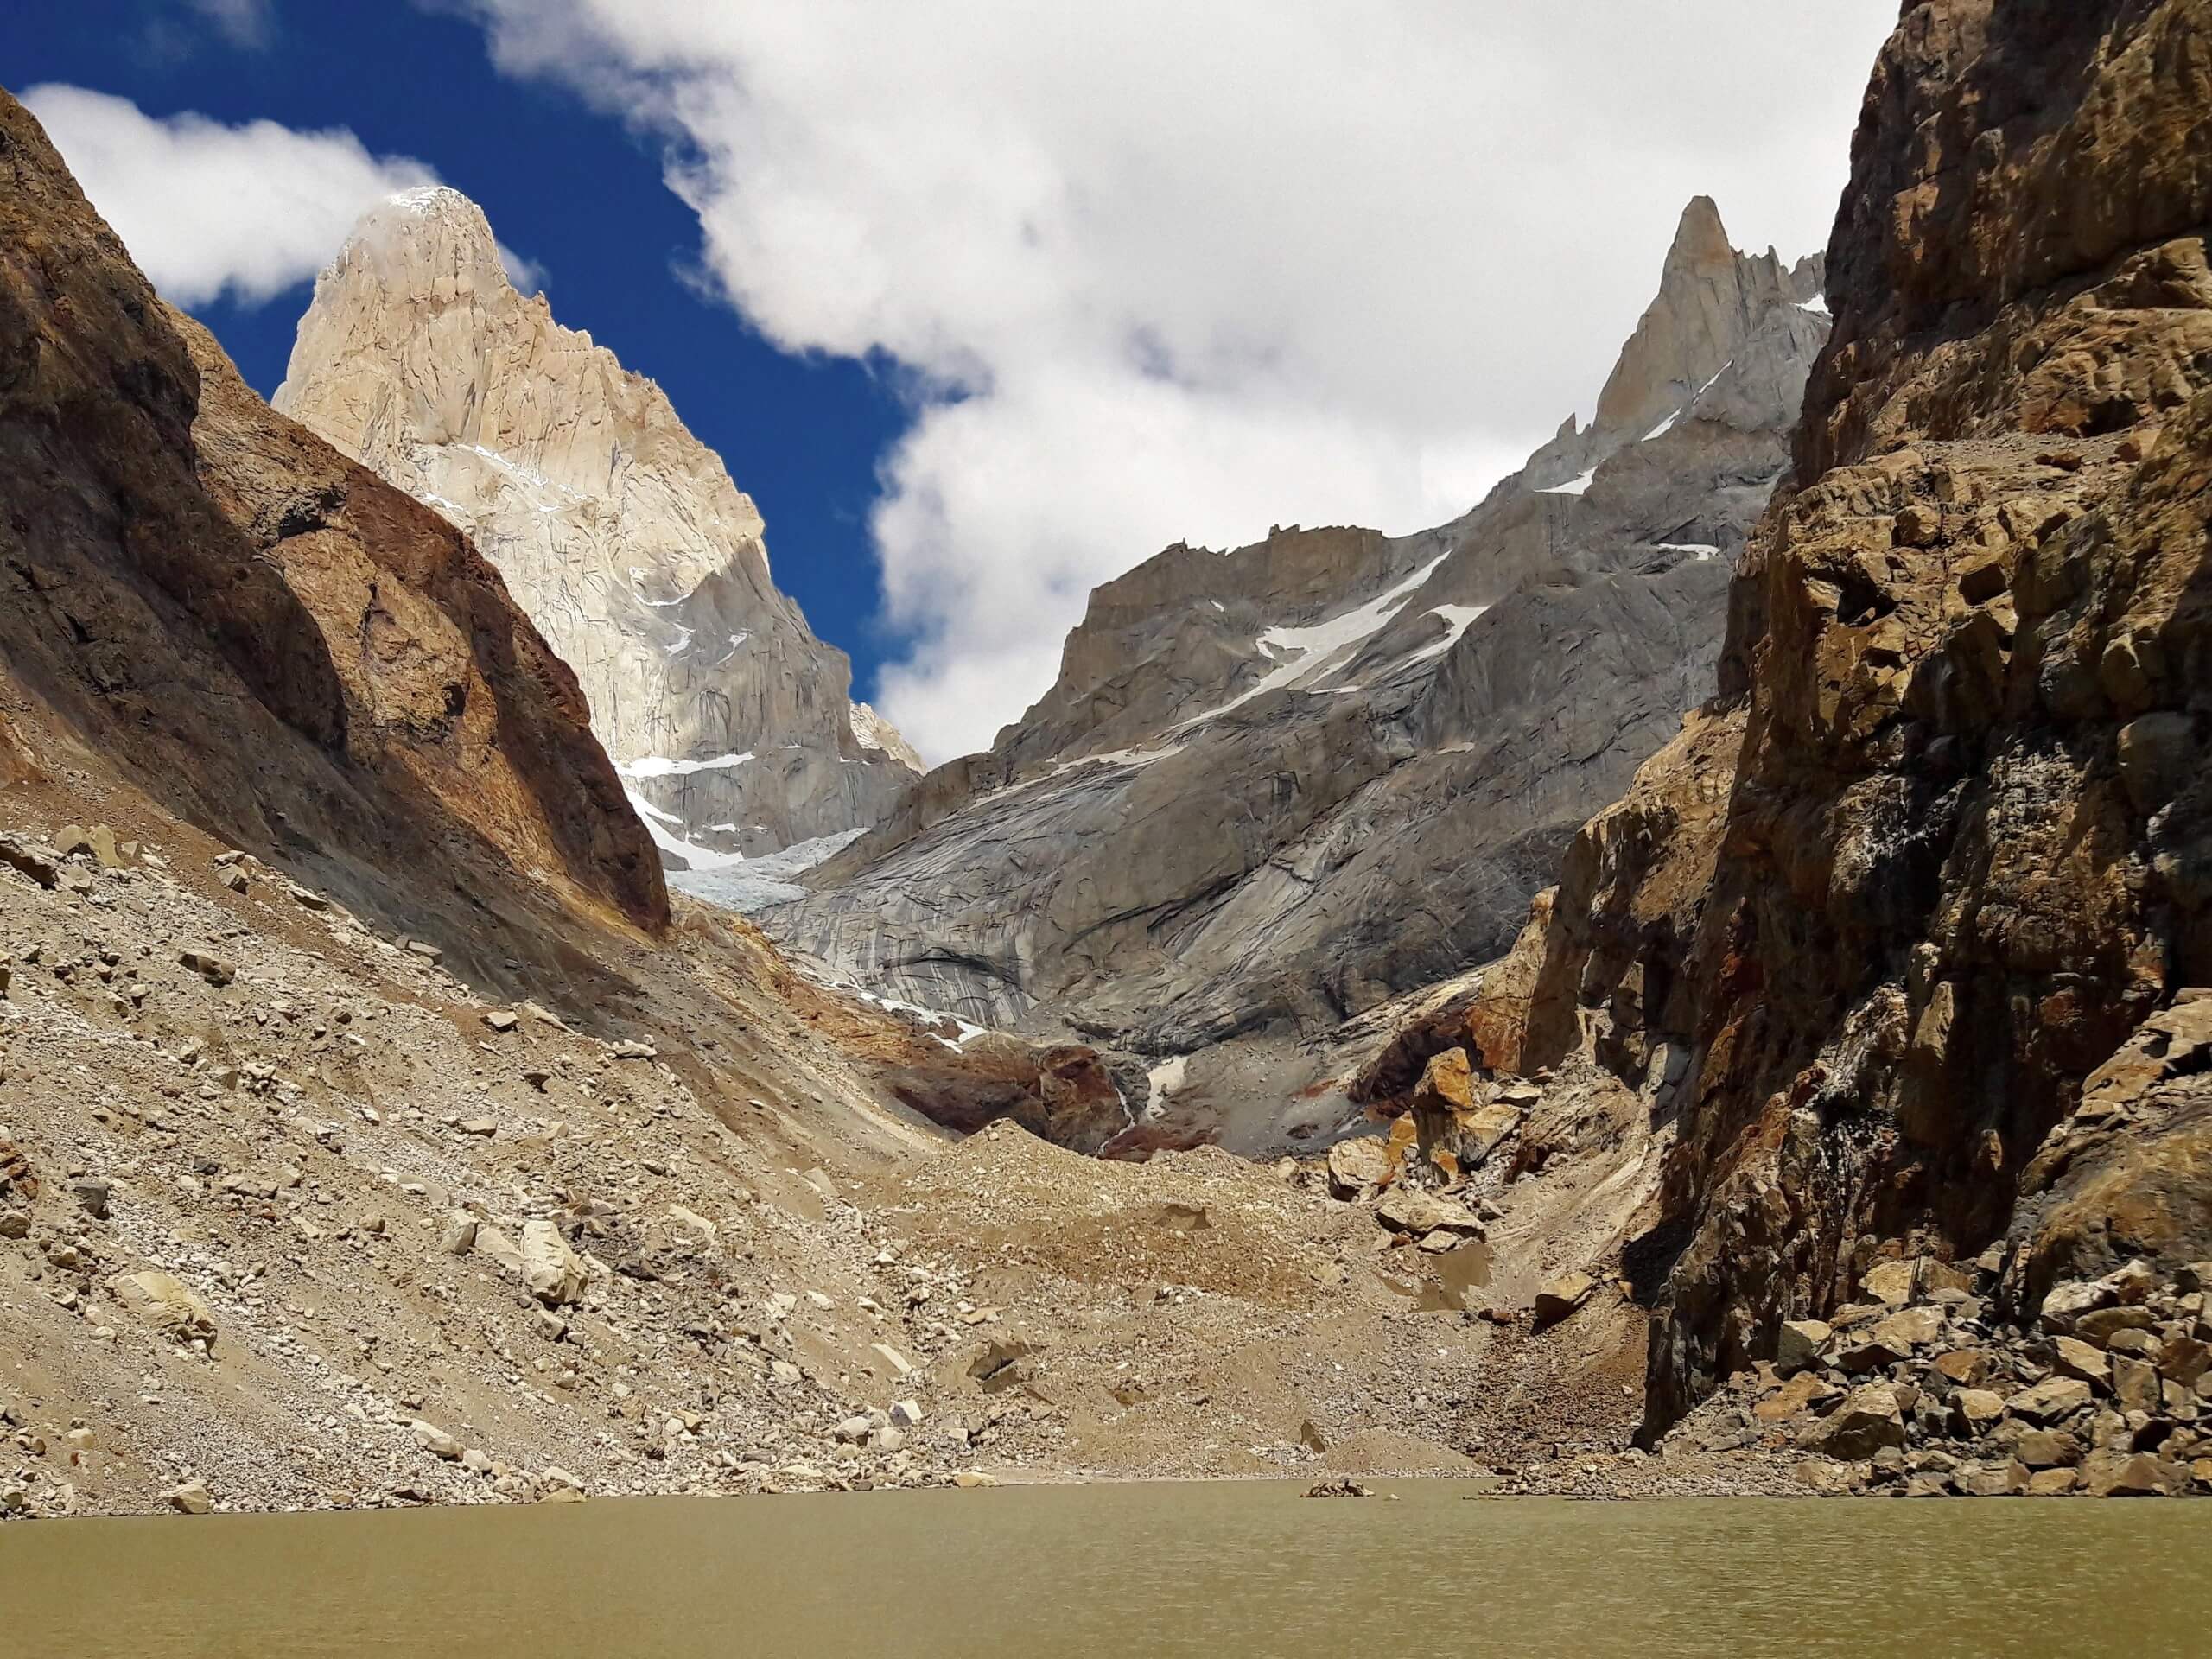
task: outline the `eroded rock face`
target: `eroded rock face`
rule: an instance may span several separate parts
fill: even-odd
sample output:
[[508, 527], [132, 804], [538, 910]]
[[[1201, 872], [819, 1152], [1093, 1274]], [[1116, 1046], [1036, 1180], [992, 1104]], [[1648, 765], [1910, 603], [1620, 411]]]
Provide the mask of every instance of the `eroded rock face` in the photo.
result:
[[539, 892], [658, 931], [668, 918], [659, 865], [588, 723], [575, 680], [511, 600], [498, 574], [452, 526], [259, 401], [204, 329], [162, 304], [92, 210], [29, 112], [0, 94], [0, 661], [12, 692], [41, 705], [173, 810], [240, 847], [276, 848], [349, 903], [446, 942], [457, 960], [477, 963], [533, 954]]
[[2203, 233], [2212, 212], [2212, 12], [2205, 0], [2142, 0], [2093, 7], [1940, 0], [1909, 9], [1875, 69], [1827, 270], [1837, 333], [1811, 378], [1792, 488], [1777, 499], [1738, 576], [1722, 682], [1744, 698], [1745, 743], [1690, 967], [1698, 1049], [1658, 1230], [1678, 1243], [1651, 1353], [1651, 1412], [1662, 1421], [1775, 1344], [1780, 1324], [1847, 1299], [1879, 1241], [1910, 1238], [1931, 1255], [1962, 1260], [2013, 1228], [2012, 1294], [2027, 1296], [2116, 1249], [2181, 1259], [2205, 1249], [2202, 1133], [2186, 1079], [2136, 1078], [2143, 1106], [2031, 1165], [2128, 1034], [2187, 988], [2212, 982], [2212, 775], [2202, 766], [2211, 687], [2212, 284]]
[[1052, 689], [992, 749], [932, 772], [882, 826], [804, 878], [815, 895], [760, 912], [771, 933], [899, 996], [995, 1027], [1056, 1022], [1154, 1054], [1183, 1052], [1252, 1033], [1309, 1033], [1503, 951], [1577, 825], [1677, 729], [1681, 711], [1711, 693], [1730, 564], [1779, 474], [1805, 372], [1826, 333], [1815, 260], [1790, 270], [1729, 251], [1709, 201], [1693, 204], [1652, 312], [1624, 359], [1613, 412], [1590, 429], [1568, 429], [1462, 519], [1415, 537], [1294, 526], [1232, 553], [1174, 546], [1096, 591]]
[[610, 352], [554, 321], [543, 295], [524, 297], [509, 281], [485, 215], [457, 191], [435, 187], [401, 194], [371, 210], [319, 281], [274, 404], [468, 532], [581, 682], [597, 731], [673, 868], [711, 864], [715, 852], [761, 853], [870, 824], [920, 770], [911, 749], [872, 709], [849, 702], [849, 667], [842, 653], [815, 639], [796, 605], [772, 584], [758, 512], [652, 382], [624, 370]]

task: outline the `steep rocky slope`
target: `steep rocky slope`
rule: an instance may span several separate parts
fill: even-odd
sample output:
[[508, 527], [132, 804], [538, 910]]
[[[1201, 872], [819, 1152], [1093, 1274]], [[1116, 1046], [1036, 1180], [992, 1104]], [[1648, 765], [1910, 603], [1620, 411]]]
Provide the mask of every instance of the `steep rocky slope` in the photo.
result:
[[[1898, 1258], [1980, 1263], [1997, 1310], [2026, 1320], [2056, 1281], [2074, 1288], [2140, 1259], [2140, 1280], [2082, 1304], [2134, 1303], [2212, 1253], [2212, 1097], [2202, 1086], [2212, 798], [2205, 769], [2212, 497], [2212, 10], [2199, 0], [2141, 0], [2092, 7], [1942, 0], [1908, 8], [1871, 84], [1827, 267], [1836, 331], [1810, 380], [1792, 476], [1750, 545], [1732, 594], [1721, 702], [1648, 765], [1624, 801], [1590, 823], [1510, 957], [1458, 1006], [1407, 1034], [1386, 1089], [1452, 1035], [1509, 1071], [1592, 1055], [1647, 1088], [1677, 1140], [1630, 1271], [1657, 1306], [1649, 1409], [1663, 1426], [1725, 1377], [1775, 1353], [1785, 1323], [1872, 1303], [1876, 1269]], [[2101, 1454], [2163, 1452], [2194, 1374], [2162, 1405], [2158, 1385], [2094, 1428]], [[2075, 1311], [2044, 1311], [2044, 1332], [2073, 1333]]]
[[[1097, 1054], [1073, 1044], [1043, 1050], [817, 987], [738, 918], [664, 899], [658, 866], [568, 673], [459, 531], [254, 398], [203, 334], [160, 305], [21, 107], [0, 96], [0, 1524], [27, 1515], [565, 1499], [582, 1494], [976, 1483], [997, 1476], [1471, 1470], [1485, 1459], [1625, 1444], [1637, 1325], [1612, 1298], [1537, 1340], [1525, 1304], [1543, 1255], [1579, 1227], [1576, 1190], [1611, 1217], [1594, 1164], [1509, 1222], [1523, 1246], [1494, 1276], [1491, 1319], [1467, 1315], [1483, 1224], [1458, 1209], [1408, 1217], [1332, 1198], [1319, 1166], [1276, 1171], [1207, 1150], [1131, 1168], [1045, 1145], [1018, 1123], [1076, 1142], [1127, 1116]], [[1403, 1381], [1416, 1373], [1452, 1405], [1450, 1424], [1407, 1420]]]
[[498, 973], [506, 957], [544, 957], [532, 914], [551, 901], [653, 931], [668, 918], [658, 864], [588, 724], [575, 679], [509, 600], [499, 576], [451, 526], [260, 404], [203, 330], [163, 306], [86, 204], [27, 113], [0, 105], [10, 188], [0, 205], [0, 327], [9, 346], [0, 410], [0, 483], [10, 509], [0, 526], [0, 644], [12, 709], [42, 709], [86, 750], [234, 845], [278, 850], [327, 890], [377, 906], [397, 922]]
[[[816, 895], [760, 912], [773, 935], [864, 982], [989, 1026], [1073, 1027], [1160, 1059], [1246, 1035], [1305, 1038], [1502, 950], [1573, 830], [1711, 690], [1729, 567], [1780, 470], [1804, 374], [1826, 332], [1815, 260], [1791, 268], [1731, 250], [1712, 202], [1700, 199], [1685, 213], [1659, 294], [1622, 357], [1591, 427], [1574, 422], [1461, 520], [1410, 537], [1351, 529], [1284, 530], [1234, 553], [1173, 547], [1096, 591], [1052, 689], [991, 750], [933, 772], [880, 828], [805, 878]], [[1288, 1096], [1307, 1079], [1273, 1071], [1224, 1093]]]
[[713, 864], [718, 855], [764, 853], [871, 824], [919, 769], [910, 749], [872, 710], [850, 703], [847, 659], [813, 636], [797, 607], [771, 580], [760, 513], [652, 382], [625, 371], [609, 351], [554, 321], [543, 294], [524, 297], [511, 283], [484, 213], [457, 191], [425, 187], [372, 208], [318, 281], [275, 405], [467, 531], [582, 683], [594, 725], [673, 868]]

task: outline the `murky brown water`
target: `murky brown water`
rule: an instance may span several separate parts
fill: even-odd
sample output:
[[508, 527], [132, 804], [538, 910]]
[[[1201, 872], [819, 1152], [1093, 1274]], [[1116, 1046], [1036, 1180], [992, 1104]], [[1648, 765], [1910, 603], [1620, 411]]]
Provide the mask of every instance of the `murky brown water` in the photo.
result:
[[963, 1656], [964, 1659], [1048, 1659], [1052, 1656], [1541, 1656], [1543, 1659], [1775, 1655], [1923, 1659], [2212, 1655], [2212, 1503], [1692, 1501], [1611, 1506], [1535, 1500], [1471, 1501], [1448, 1483], [1404, 1483], [1402, 1501], [1308, 1501], [1281, 1484], [1167, 1484], [747, 1499], [601, 1501], [582, 1505], [283, 1516], [70, 1522], [0, 1528], [0, 1653], [18, 1659], [251, 1656], [467, 1655], [477, 1659], [657, 1659], [657, 1656]]

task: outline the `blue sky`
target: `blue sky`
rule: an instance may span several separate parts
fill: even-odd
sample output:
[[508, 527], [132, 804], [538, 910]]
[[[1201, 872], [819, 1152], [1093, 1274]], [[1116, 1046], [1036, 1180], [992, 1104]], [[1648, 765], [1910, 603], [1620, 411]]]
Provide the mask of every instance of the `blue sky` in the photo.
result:
[[1047, 687], [1090, 589], [1174, 541], [1230, 549], [1282, 524], [1357, 524], [1409, 533], [1459, 515], [1573, 411], [1585, 415], [1649, 295], [1684, 202], [1710, 194], [1738, 246], [1801, 255], [1826, 243], [1869, 64], [1897, 13], [1895, 0], [1777, 7], [1770, 1], [1119, 0], [1107, 7], [978, 0], [22, 0], [0, 10], [0, 64], [11, 87], [66, 86], [83, 124], [56, 140], [160, 287], [203, 315], [264, 392], [279, 379], [307, 284], [361, 206], [427, 169], [478, 200], [505, 246], [543, 268], [552, 312], [654, 379], [764, 510], [776, 578], [855, 663], [856, 683], [933, 762], [981, 747]]
[[[893, 387], [864, 365], [824, 353], [779, 353], [724, 305], [677, 277], [699, 262], [699, 219], [663, 182], [663, 141], [633, 134], [560, 88], [496, 74], [476, 24], [391, 0], [328, 0], [278, 8], [259, 44], [241, 44], [188, 6], [148, 0], [24, 0], [0, 15], [0, 57], [10, 91], [55, 81], [127, 97], [151, 117], [192, 110], [229, 124], [264, 118], [302, 130], [349, 126], [372, 152], [414, 156], [484, 206], [504, 244], [542, 265], [556, 317], [612, 348], [626, 366], [658, 380], [692, 431], [716, 450], [766, 517], [775, 575], [820, 633], [853, 655], [858, 696], [868, 696], [887, 638], [878, 622], [882, 596], [867, 528], [878, 459], [906, 422]], [[265, 397], [279, 383], [310, 287], [304, 282], [262, 305], [243, 305], [228, 297], [193, 308]]]

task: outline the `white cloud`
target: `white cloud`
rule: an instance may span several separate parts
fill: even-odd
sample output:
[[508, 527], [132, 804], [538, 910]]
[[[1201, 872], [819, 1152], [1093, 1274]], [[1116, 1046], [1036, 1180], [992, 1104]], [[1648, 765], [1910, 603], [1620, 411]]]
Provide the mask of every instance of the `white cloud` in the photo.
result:
[[1895, 0], [1779, 8], [1764, 0], [1556, 4], [1548, 0], [1126, 0], [1085, 7], [989, 0], [796, 0], [702, 9], [689, 0], [459, 0], [485, 22], [504, 70], [556, 79], [677, 142], [669, 179], [702, 218], [707, 268], [747, 318], [784, 346], [893, 358], [925, 388], [912, 429], [888, 459], [875, 531], [893, 623], [912, 643], [882, 686], [886, 709], [932, 759], [979, 745], [1043, 688], [1087, 588], [1179, 537], [1230, 546], [1281, 522], [1364, 522], [1402, 531], [1449, 518], [1596, 390], [1649, 292], [1682, 203], [1713, 194], [1739, 243], [1803, 253], [1826, 242], [1863, 82]]
[[188, 308], [227, 295], [247, 303], [261, 303], [310, 276], [337, 251], [359, 213], [382, 195], [435, 180], [429, 167], [407, 157], [374, 156], [347, 130], [301, 132], [264, 120], [232, 127], [192, 112], [150, 118], [128, 99], [51, 83], [29, 89], [22, 99], [43, 124], [88, 196], [165, 298]]
[[189, 0], [191, 9], [212, 22], [231, 43], [242, 48], [258, 49], [268, 44], [273, 28], [273, 0]]

